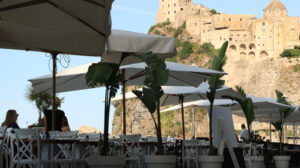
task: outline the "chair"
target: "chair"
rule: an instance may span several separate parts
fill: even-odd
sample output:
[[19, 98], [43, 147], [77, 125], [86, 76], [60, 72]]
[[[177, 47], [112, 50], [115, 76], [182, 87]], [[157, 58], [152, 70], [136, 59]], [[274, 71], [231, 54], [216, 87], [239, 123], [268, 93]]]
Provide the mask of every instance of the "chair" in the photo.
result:
[[100, 133], [82, 133], [84, 134], [79, 134], [79, 140], [84, 142], [88, 142], [90, 143], [88, 145], [85, 145], [81, 151], [82, 155], [81, 156], [82, 159], [86, 159], [86, 158], [99, 152], [98, 147], [98, 143], [94, 144], [96, 143], [91, 143], [89, 142], [99, 142], [101, 135], [100, 137]]
[[198, 140], [184, 140], [183, 142], [183, 146], [182, 153], [183, 165], [187, 165], [187, 168], [197, 168], [199, 167], [199, 163], [198, 159], [199, 157], [198, 144]]
[[[51, 160], [54, 161], [51, 163], [58, 163], [67, 164], [71, 163], [76, 160], [75, 153], [75, 148], [74, 143], [70, 144], [71, 143], [59, 143], [59, 141], [58, 141], [57, 145], [54, 146], [56, 147], [52, 147], [52, 149], [55, 148], [55, 152], [53, 152], [53, 155]], [[51, 139], [55, 140], [73, 140], [75, 141], [77, 137], [78, 131], [63, 132], [55, 131], [49, 131], [49, 136], [50, 134]]]
[[142, 163], [141, 161], [142, 153], [140, 147], [140, 143], [139, 143], [141, 136], [142, 135], [139, 134], [135, 135], [119, 135], [122, 140], [123, 144], [125, 148], [124, 150], [125, 152], [125, 160], [129, 162], [129, 164], [128, 164], [130, 168], [137, 167], [141, 167]]
[[13, 129], [11, 128], [7, 128], [5, 134], [3, 141], [3, 145], [2, 148], [3, 154], [6, 161], [5, 167], [8, 168], [9, 168], [11, 155], [11, 147], [10, 134], [12, 133]]
[[3, 127], [1, 127], [0, 130], [0, 166], [3, 166], [3, 153], [5, 152], [4, 149], [4, 139], [6, 135], [6, 131], [7, 127], [5, 126]]
[[109, 139], [109, 141], [110, 149], [109, 154], [115, 156], [119, 156], [123, 155], [124, 150], [122, 144], [122, 139], [120, 138], [116, 138], [112, 139]]
[[18, 168], [22, 166], [24, 167], [26, 165], [30, 167], [35, 167], [39, 168], [40, 166], [40, 142], [39, 138], [38, 131], [33, 129], [14, 129], [14, 134], [10, 134], [10, 138], [11, 144], [10, 142], [11, 148], [11, 165], [9, 165], [13, 168], [15, 166]]

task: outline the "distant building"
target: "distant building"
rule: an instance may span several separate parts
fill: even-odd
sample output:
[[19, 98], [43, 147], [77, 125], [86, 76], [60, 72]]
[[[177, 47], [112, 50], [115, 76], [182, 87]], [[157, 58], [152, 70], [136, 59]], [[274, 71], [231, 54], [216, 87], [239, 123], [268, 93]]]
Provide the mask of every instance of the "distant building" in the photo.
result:
[[300, 45], [299, 34], [300, 36], [300, 28], [299, 17], [289, 17], [285, 6], [278, 0], [272, 0], [264, 10], [264, 14], [262, 19], [257, 19], [254, 14], [244, 15], [234, 15], [222, 13], [212, 14], [209, 8], [199, 4], [193, 4], [191, 0], [159, 0], [159, 9], [156, 20], [156, 23], [160, 23], [166, 21], [170, 21], [175, 27], [179, 27], [186, 21], [186, 29], [190, 36], [188, 37], [190, 41], [202, 44], [206, 42], [212, 43], [216, 48], [220, 48], [224, 41], [229, 41], [229, 47], [228, 51], [231, 55], [244, 57], [248, 56], [257, 58], [264, 57], [278, 57], [281, 52], [285, 49], [294, 48], [295, 45]]

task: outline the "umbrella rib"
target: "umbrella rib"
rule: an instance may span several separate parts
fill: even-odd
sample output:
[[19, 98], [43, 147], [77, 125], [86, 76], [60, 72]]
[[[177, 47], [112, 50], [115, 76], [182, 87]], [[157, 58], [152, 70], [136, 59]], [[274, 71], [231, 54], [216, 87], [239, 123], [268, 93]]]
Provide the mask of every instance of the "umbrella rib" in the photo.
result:
[[186, 82], [178, 78], [171, 74], [168, 75], [179, 81], [189, 85], [193, 86], [195, 85], [189, 82]]
[[83, 24], [84, 25], [98, 33], [103, 36], [106, 37], [106, 34], [100, 31], [91, 25], [87, 22], [82, 19], [77, 17], [71, 13], [63, 9], [56, 4], [48, 0], [47, 2], [51, 5], [58, 9], [59, 10], [63, 12], [73, 18], [77, 20]]
[[143, 70], [133, 75], [129, 78], [128, 79], [127, 81], [135, 79], [140, 77], [144, 75], [144, 71], [146, 70]]
[[48, 2], [46, 1], [48, 0], [32, 0], [34, 1], [25, 2], [12, 5], [6, 7], [0, 8], [0, 12], [6, 11], [13, 10], [25, 7], [33, 6], [34, 5], [38, 5], [44, 3]]
[[101, 7], [105, 8], [105, 5], [101, 4], [91, 0], [84, 0], [87, 2]]
[[168, 94], [161, 104], [161, 106], [164, 106], [165, 103], [168, 98], [169, 95]]

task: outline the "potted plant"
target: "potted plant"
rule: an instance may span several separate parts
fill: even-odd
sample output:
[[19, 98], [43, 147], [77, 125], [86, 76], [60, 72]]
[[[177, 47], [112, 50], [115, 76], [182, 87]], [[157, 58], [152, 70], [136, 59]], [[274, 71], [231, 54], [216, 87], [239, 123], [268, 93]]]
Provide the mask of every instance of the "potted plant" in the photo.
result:
[[[209, 139], [210, 143], [209, 154], [208, 156], [200, 156], [199, 159], [201, 167], [210, 168], [210, 167], [214, 168], [218, 168], [222, 167], [222, 164], [224, 160], [224, 156], [218, 156], [214, 148], [212, 137], [212, 121], [213, 105], [215, 97], [216, 90], [220, 88], [224, 85], [225, 81], [220, 79], [224, 76], [222, 75], [215, 75], [208, 78], [209, 88], [210, 89], [207, 93], [207, 97], [210, 102], [209, 115]], [[225, 55], [227, 48], [228, 44], [227, 40], [222, 46], [219, 52], [219, 56], [214, 56], [212, 61], [212, 65], [211, 69], [224, 72], [223, 67], [225, 65], [226, 61], [226, 55]]]
[[[162, 139], [161, 129], [160, 110], [160, 98], [164, 93], [161, 87], [162, 85], [166, 84], [168, 80], [169, 72], [166, 68], [165, 60], [158, 59], [153, 53], [148, 53], [141, 56], [141, 59], [144, 60], [147, 65], [145, 69], [145, 79], [144, 83], [145, 87], [143, 87], [142, 91], [136, 90], [132, 91], [142, 102], [149, 111], [153, 119], [156, 131], [158, 143], [157, 148], [158, 146], [158, 150], [156, 155], [151, 155], [145, 156], [145, 161], [148, 168], [172, 168], [176, 162], [176, 155], [165, 155], [163, 148]], [[156, 110], [157, 122], [154, 116]]]
[[[241, 107], [243, 112], [246, 119], [248, 130], [248, 136], [249, 136], [248, 140], [250, 144], [250, 147], [252, 147], [253, 135], [251, 131], [251, 127], [252, 123], [255, 119], [254, 108], [253, 102], [251, 98], [247, 97], [244, 91], [240, 86], [236, 86], [236, 91], [239, 96], [237, 97], [227, 96], [223, 96], [224, 98], [228, 98], [235, 101], [239, 103]], [[248, 167], [263, 167], [264, 163], [264, 156], [253, 156], [253, 154], [252, 149], [249, 149], [249, 157], [246, 156], [244, 159], [247, 168]]]
[[105, 114], [104, 119], [104, 130], [103, 141], [101, 137], [99, 144], [99, 148], [101, 149], [99, 155], [94, 155], [87, 158], [87, 162], [90, 167], [97, 168], [104, 168], [111, 167], [118, 168], [118, 167], [122, 168], [125, 164], [125, 156], [109, 156], [108, 132], [109, 126], [109, 118], [111, 98], [115, 97], [116, 93], [119, 88], [119, 84], [123, 78], [121, 73], [119, 69], [122, 62], [129, 54], [123, 53], [119, 64], [102, 62], [94, 63], [90, 66], [86, 75], [86, 82], [89, 87], [95, 87], [101, 85], [106, 87], [105, 94], [105, 101], [104, 110]]
[[[291, 157], [289, 156], [284, 155], [283, 148], [282, 140], [283, 130], [283, 126], [286, 119], [294, 110], [294, 108], [291, 108], [287, 107], [285, 108], [281, 108], [279, 109], [280, 115], [280, 120], [276, 122], [272, 123], [272, 124], [279, 133], [280, 144], [279, 155], [273, 156], [273, 160], [274, 158], [276, 168], [288, 168], [289, 166], [289, 162]], [[286, 97], [284, 97], [283, 93], [277, 90], [275, 90], [277, 98], [277, 102], [283, 104], [291, 106], [291, 105], [286, 99]]]
[[38, 111], [39, 114], [38, 123], [34, 124], [28, 127], [39, 127], [43, 126], [42, 113], [44, 111], [50, 108], [52, 100], [52, 95], [48, 93], [43, 93], [36, 95], [33, 88], [32, 87], [28, 87], [26, 90], [26, 92], [25, 96], [30, 102], [34, 102]]

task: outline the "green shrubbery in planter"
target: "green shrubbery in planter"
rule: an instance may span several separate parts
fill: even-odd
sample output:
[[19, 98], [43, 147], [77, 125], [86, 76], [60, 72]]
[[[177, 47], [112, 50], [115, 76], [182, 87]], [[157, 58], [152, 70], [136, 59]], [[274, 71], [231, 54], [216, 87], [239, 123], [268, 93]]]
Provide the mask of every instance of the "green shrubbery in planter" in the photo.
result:
[[[176, 155], [165, 155], [163, 146], [162, 141], [161, 122], [160, 109], [160, 98], [164, 93], [161, 87], [168, 82], [169, 71], [166, 69], [166, 65], [164, 60], [158, 59], [155, 54], [149, 53], [141, 56], [141, 59], [144, 60], [147, 65], [145, 69], [145, 77], [144, 86], [142, 91], [136, 90], [132, 91], [142, 102], [149, 111], [152, 117], [155, 126], [158, 143], [157, 148], [158, 146], [158, 150], [155, 156], [149, 155], [151, 156], [145, 156], [145, 161], [148, 168], [172, 168], [176, 161]], [[154, 116], [156, 110], [156, 115], [157, 121]]]
[[[275, 128], [275, 129], [279, 131], [280, 148], [279, 152], [279, 156], [273, 156], [273, 158], [275, 162], [276, 168], [288, 168], [289, 166], [290, 156], [285, 156], [283, 150], [282, 139], [283, 127], [284, 123], [287, 118], [294, 110], [294, 108], [284, 107], [286, 108], [281, 108], [279, 109], [280, 115], [280, 120], [276, 122], [272, 123], [272, 124]], [[286, 100], [286, 97], [284, 97], [283, 93], [277, 90], [275, 90], [277, 98], [277, 102], [283, 104], [290, 106], [292, 105]]]

